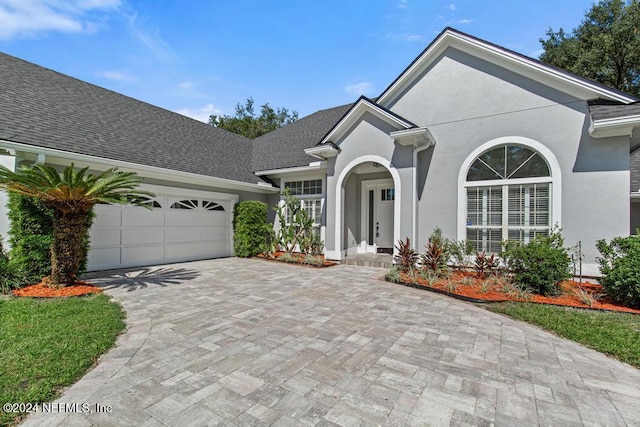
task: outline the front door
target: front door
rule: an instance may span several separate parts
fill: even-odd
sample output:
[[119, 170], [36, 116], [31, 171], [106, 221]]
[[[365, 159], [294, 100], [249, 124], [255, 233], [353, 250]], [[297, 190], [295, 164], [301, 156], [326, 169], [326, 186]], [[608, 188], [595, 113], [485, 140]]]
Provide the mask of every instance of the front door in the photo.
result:
[[377, 252], [392, 252], [393, 246], [393, 224], [394, 208], [395, 192], [393, 186], [383, 186], [376, 189], [376, 197], [377, 201], [374, 215], [375, 223], [375, 241]]
[[395, 190], [392, 180], [373, 180], [371, 181], [363, 181], [363, 196], [362, 201], [363, 211], [363, 235], [366, 242], [366, 252], [383, 252], [392, 253], [393, 248], [394, 234], [393, 236]]

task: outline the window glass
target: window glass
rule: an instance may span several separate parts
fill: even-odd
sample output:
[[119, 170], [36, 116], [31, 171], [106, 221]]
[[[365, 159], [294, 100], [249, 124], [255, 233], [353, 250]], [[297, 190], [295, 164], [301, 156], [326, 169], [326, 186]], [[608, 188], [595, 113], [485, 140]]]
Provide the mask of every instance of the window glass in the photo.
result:
[[198, 200], [183, 200], [173, 203], [170, 207], [171, 209], [175, 209], [190, 210], [194, 209], [198, 207]]
[[525, 147], [513, 145], [507, 145], [496, 148], [484, 153], [473, 162], [467, 174], [467, 181], [498, 180], [502, 179], [523, 178], [550, 176], [548, 165], [542, 157], [537, 153]]
[[501, 252], [502, 242], [508, 239], [514, 239], [525, 243], [537, 236], [549, 235], [552, 223], [551, 212], [551, 182], [522, 183], [512, 184], [511, 179], [541, 178], [550, 177], [549, 167], [540, 154], [528, 148], [515, 145], [504, 145], [484, 153], [473, 161], [467, 175], [467, 182], [491, 180], [501, 185], [481, 186], [466, 186], [467, 214], [467, 238], [479, 252], [496, 253]]
[[224, 207], [212, 201], [203, 200], [202, 203], [203, 208], [208, 211], [224, 211]]
[[322, 194], [322, 182], [321, 178], [316, 180], [311, 180], [297, 181], [285, 182], [284, 187], [290, 189], [290, 195], [317, 195]]

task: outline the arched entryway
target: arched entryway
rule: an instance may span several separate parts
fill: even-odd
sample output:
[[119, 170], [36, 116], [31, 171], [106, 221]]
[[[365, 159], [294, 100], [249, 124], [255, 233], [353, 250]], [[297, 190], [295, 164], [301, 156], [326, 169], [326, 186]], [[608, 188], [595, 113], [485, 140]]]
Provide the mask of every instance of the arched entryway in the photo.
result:
[[342, 256], [357, 253], [392, 253], [395, 242], [399, 239], [400, 227], [399, 228], [401, 187], [398, 171], [387, 160], [378, 156], [371, 155], [358, 158], [349, 163], [343, 170], [336, 183], [336, 199], [335, 238]]

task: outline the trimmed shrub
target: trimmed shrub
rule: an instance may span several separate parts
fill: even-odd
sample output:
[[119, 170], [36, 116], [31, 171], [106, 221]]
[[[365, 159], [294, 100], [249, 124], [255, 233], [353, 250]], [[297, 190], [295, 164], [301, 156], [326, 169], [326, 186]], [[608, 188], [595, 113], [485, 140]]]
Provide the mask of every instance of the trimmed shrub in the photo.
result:
[[515, 241], [505, 241], [505, 248], [501, 255], [514, 276], [514, 280], [519, 287], [528, 288], [534, 293], [546, 296], [554, 296], [562, 293], [558, 283], [571, 278], [571, 260], [567, 250], [563, 245], [563, 239], [558, 231], [554, 231], [549, 237], [538, 237], [525, 244]]
[[267, 222], [267, 204], [257, 201], [245, 201], [235, 204], [234, 209], [233, 225], [234, 233], [234, 248], [236, 256], [241, 257], [252, 257], [256, 255], [267, 251], [267, 238], [272, 231], [272, 225]]
[[9, 266], [9, 258], [3, 246], [2, 239], [0, 236], [0, 293], [7, 293], [11, 290], [14, 279], [13, 277], [13, 273]]
[[602, 256], [597, 258], [602, 276], [599, 280], [608, 295], [616, 301], [627, 306], [635, 308], [640, 308], [640, 237], [636, 236], [631, 236], [627, 237], [618, 237], [613, 239], [609, 244], [604, 240], [597, 241], [596, 246]]
[[11, 248], [9, 266], [15, 278], [14, 288], [39, 282], [43, 277], [51, 274], [51, 255], [50, 250], [52, 242], [53, 218], [52, 213], [44, 205], [43, 201], [9, 192], [8, 215], [10, 221], [9, 236], [9, 241]]
[[[10, 223], [9, 234], [9, 243], [11, 247], [8, 266], [10, 273], [12, 287], [17, 288], [38, 282], [43, 278], [51, 274], [51, 245], [53, 241], [53, 216], [42, 200], [32, 198], [14, 193], [9, 193], [8, 214]], [[90, 247], [89, 236], [86, 236], [83, 251], [83, 257], [80, 267], [80, 273], [86, 271], [87, 257]], [[92, 211], [87, 218], [88, 228], [92, 224], [94, 216]]]

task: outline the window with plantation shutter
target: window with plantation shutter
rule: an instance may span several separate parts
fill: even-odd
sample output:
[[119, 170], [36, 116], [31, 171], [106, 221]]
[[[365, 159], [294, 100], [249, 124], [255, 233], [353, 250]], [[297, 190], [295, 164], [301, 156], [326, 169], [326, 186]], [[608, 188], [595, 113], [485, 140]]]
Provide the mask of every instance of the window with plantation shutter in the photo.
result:
[[506, 240], [516, 240], [526, 243], [537, 236], [548, 235], [551, 228], [551, 198], [552, 184], [548, 165], [540, 154], [528, 148], [515, 145], [503, 145], [485, 152], [473, 162], [467, 174], [466, 191], [467, 213], [466, 236], [479, 252], [496, 253], [501, 252], [502, 242]]

